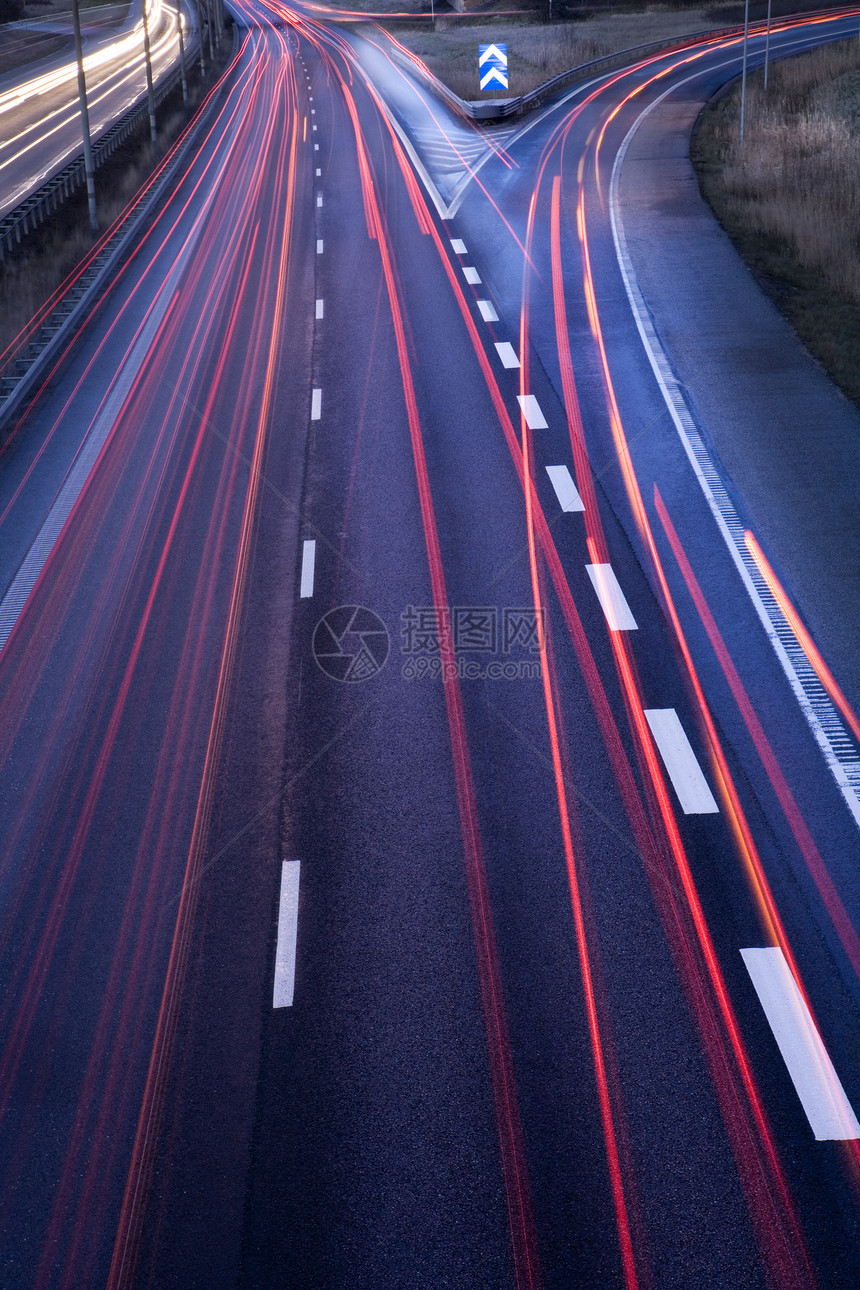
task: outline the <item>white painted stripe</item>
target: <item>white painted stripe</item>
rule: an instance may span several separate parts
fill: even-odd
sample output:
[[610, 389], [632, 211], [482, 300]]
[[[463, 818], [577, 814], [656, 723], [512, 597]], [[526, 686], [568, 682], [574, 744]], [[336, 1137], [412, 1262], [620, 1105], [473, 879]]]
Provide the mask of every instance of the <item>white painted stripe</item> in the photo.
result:
[[492, 303], [486, 300], [478, 300], [477, 304], [482, 317], [485, 322], [494, 322], [498, 321], [498, 316]]
[[568, 468], [566, 465], [553, 465], [546, 468], [560, 505], [563, 512], [583, 512], [585, 508]]
[[719, 809], [691, 746], [675, 709], [649, 709], [644, 712], [656, 744], [685, 814], [697, 814], [718, 813]]
[[311, 420], [319, 420], [321, 417], [321, 388], [313, 388], [312, 393]]
[[323, 239], [318, 239], [316, 245], [316, 250], [317, 254], [323, 254], [323, 248], [324, 244]]
[[464, 242], [461, 239], [455, 238], [450, 241], [455, 254], [462, 255], [467, 254], [467, 249]]
[[320, 144], [316, 143], [314, 145], [314, 150], [317, 151], [319, 150], [319, 145]]
[[777, 947], [741, 949], [741, 953], [816, 1140], [843, 1140], [860, 1138], [860, 1126], [806, 1004], [781, 949]]
[[314, 122], [314, 124], [312, 124], [312, 130], [315, 131], [317, 130], [317, 126]]
[[612, 631], [637, 630], [637, 624], [610, 564], [585, 565], [610, 628]]
[[294, 1000], [300, 866], [300, 861], [283, 861], [282, 865], [273, 997], [273, 1008], [292, 1006]]
[[322, 192], [317, 194], [316, 204], [318, 208], [323, 206], [323, 196]]
[[315, 316], [317, 320], [324, 318], [324, 303], [323, 299], [316, 299], [315, 306]]
[[315, 540], [305, 540], [303, 544], [300, 586], [300, 598], [312, 598], [314, 587], [315, 561]]
[[321, 168], [316, 168], [316, 172], [315, 170], [316, 177], [321, 177]]
[[529, 429], [536, 430], [547, 428], [548, 424], [542, 412], [536, 396], [529, 394], [525, 395], [518, 395], [517, 399], [522, 413]]
[[510, 342], [506, 341], [504, 342], [496, 342], [495, 347], [503, 366], [507, 369], [520, 368], [520, 363], [517, 354]]
[[467, 283], [474, 285], [481, 283], [481, 279], [476, 269], [470, 266], [465, 266], [462, 270]]

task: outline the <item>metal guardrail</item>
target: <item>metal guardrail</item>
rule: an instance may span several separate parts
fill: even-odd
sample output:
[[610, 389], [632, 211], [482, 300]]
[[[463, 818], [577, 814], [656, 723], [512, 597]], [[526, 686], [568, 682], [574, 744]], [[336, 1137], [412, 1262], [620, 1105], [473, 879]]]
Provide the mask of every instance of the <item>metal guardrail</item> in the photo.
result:
[[[64, 166], [57, 174], [43, 184], [0, 220], [0, 263], [4, 260], [15, 244], [20, 244], [23, 236], [32, 231], [85, 182], [84, 156], [82, 152]], [[143, 121], [148, 120], [148, 107], [145, 91], [141, 99], [101, 135], [93, 145], [93, 158], [96, 169], [104, 163]], [[162, 77], [154, 87], [156, 107], [160, 105], [181, 82], [181, 69], [177, 66]], [[198, 47], [195, 39], [186, 48], [187, 66], [190, 66], [192, 51]]]
[[[608, 71], [615, 65], [623, 66], [625, 62], [653, 54], [684, 48], [742, 34], [743, 24], [713, 29], [667, 40], [651, 42], [608, 54], [582, 64], [558, 74], [527, 94], [510, 99], [491, 101], [468, 101], [460, 98], [431, 73], [429, 79], [423, 64], [396, 49], [392, 51], [393, 56], [424, 78], [432, 90], [459, 114], [476, 121], [488, 121], [504, 119], [521, 114], [534, 106], [543, 98], [566, 83], [604, 68]], [[823, 18], [844, 16], [845, 8], [841, 6], [825, 10], [802, 11], [771, 20], [771, 32], [778, 31], [784, 26], [807, 17]], [[761, 35], [765, 30], [765, 20], [750, 23], [750, 35]]]

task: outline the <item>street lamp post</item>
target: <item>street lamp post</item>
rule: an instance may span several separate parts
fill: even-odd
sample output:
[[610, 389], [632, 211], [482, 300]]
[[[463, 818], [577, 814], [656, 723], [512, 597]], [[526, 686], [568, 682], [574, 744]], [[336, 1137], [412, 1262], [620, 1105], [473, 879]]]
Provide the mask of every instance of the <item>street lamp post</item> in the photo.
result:
[[743, 144], [745, 125], [745, 107], [746, 91], [747, 69], [747, 58], [749, 15], [749, 0], [745, 0], [745, 16], [744, 33], [742, 79], [741, 111], [740, 118], [740, 140]]
[[86, 183], [88, 198], [90, 228], [92, 232], [98, 232], [98, 225], [94, 179], [94, 163], [89, 124], [79, 9], [78, 0], [72, 0], [74, 37], [75, 45], [84, 155]]
[[203, 24], [202, 17], [201, 0], [196, 0], [196, 6], [200, 63], [201, 80], [205, 80], [206, 75], [205, 64], [203, 36]]
[[147, 6], [148, 0], [143, 0], [143, 25], [145, 62], [148, 108], [150, 125], [151, 141], [153, 145], [157, 143], [157, 131], [151, 59], [151, 53], [149, 35]]
[[186, 69], [183, 24], [181, 4], [181, 0], [176, 0], [176, 7], [178, 26], [179, 45], [180, 53], [180, 70], [183, 101], [183, 106], [187, 108], [188, 104], [188, 93]]

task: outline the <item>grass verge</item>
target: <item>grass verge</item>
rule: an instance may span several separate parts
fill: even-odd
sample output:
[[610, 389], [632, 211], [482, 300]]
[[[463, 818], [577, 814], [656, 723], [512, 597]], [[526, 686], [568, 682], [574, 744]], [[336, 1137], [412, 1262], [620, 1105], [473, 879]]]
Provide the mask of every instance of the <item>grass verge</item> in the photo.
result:
[[[648, 7], [634, 12], [602, 13], [575, 20], [547, 24], [525, 18], [514, 20], [501, 16], [491, 23], [453, 18], [438, 18], [434, 30], [427, 25], [419, 29], [397, 31], [397, 38], [426, 63], [430, 70], [460, 97], [468, 100], [525, 95], [552, 77], [588, 61], [641, 44], [677, 38], [727, 24], [720, 19], [720, 5], [713, 4], [707, 8]], [[508, 44], [509, 89], [506, 95], [480, 95], [477, 64], [477, 45], [502, 40]], [[535, 12], [534, 19], [541, 19], [543, 9]]]
[[772, 64], [766, 95], [760, 71], [748, 80], [745, 141], [739, 143], [740, 86], [705, 109], [694, 135], [692, 155], [702, 194], [752, 272], [793, 326], [811, 353], [819, 360], [847, 396], [860, 406], [860, 89], [860, 47], [856, 38]]
[[[82, 185], [45, 223], [29, 234], [0, 267], [0, 376], [11, 370], [21, 347], [15, 343], [36, 313], [73, 272], [92, 247], [97, 237], [90, 232], [86, 189]], [[232, 55], [232, 33], [225, 32], [214, 66], [208, 63], [205, 83], [200, 81], [199, 60], [188, 68], [189, 112], [183, 108], [181, 91], [178, 87], [157, 110], [158, 142], [154, 147], [149, 140], [149, 125], [147, 119], [95, 174], [97, 206], [100, 226], [103, 231], [121, 214], [181, 133], [194, 109], [225, 69]]]

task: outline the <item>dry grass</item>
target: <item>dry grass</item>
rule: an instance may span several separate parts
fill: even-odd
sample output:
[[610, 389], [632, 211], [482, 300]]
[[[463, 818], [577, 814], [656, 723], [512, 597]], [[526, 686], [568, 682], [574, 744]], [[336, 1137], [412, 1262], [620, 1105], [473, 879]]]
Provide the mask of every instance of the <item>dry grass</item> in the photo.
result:
[[702, 8], [678, 10], [650, 6], [636, 12], [601, 15], [573, 22], [535, 23], [503, 21], [482, 25], [451, 18], [437, 19], [436, 29], [398, 32], [396, 36], [425, 62], [431, 71], [455, 93], [466, 100], [478, 98], [477, 45], [502, 40], [508, 44], [509, 96], [524, 95], [559, 73], [599, 57], [653, 41], [668, 40], [717, 26], [713, 11]]
[[580, 24], [555, 24], [551, 27], [506, 23], [503, 27], [499, 25], [441, 27], [436, 31], [398, 33], [398, 39], [423, 60], [434, 74], [463, 99], [476, 99], [479, 95], [477, 52], [479, 44], [506, 40], [509, 66], [509, 95], [525, 94], [559, 72], [609, 52], [607, 47], [581, 35]]
[[745, 143], [739, 141], [740, 87], [705, 112], [692, 149], [702, 190], [727, 232], [808, 345], [852, 397], [860, 401], [860, 47], [856, 38], [772, 65], [767, 96], [759, 72], [748, 84]]

